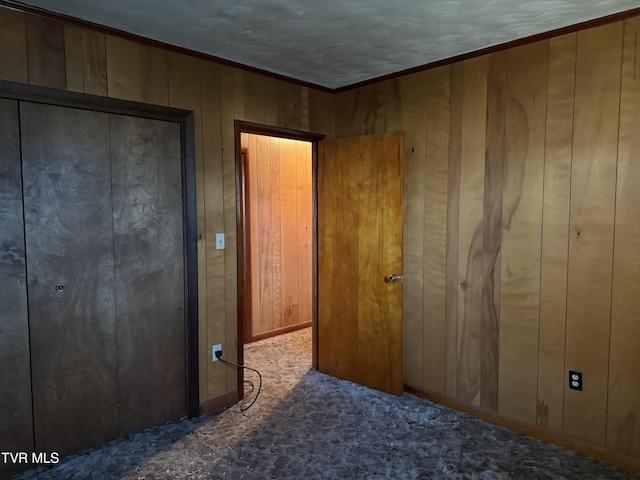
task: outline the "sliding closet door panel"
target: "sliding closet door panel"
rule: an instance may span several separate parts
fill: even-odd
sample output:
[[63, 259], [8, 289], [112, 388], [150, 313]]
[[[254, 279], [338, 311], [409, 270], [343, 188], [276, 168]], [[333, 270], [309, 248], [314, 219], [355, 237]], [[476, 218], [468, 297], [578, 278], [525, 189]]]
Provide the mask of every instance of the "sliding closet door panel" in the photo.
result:
[[176, 123], [117, 115], [111, 115], [111, 145], [113, 181], [114, 239], [120, 416], [120, 434], [124, 435], [186, 414], [186, 380], [183, 242], [183, 221], [180, 128]]
[[[0, 100], [0, 184], [0, 367], [0, 443], [3, 451], [18, 452], [30, 452], [33, 448], [31, 389], [28, 322], [26, 288], [26, 276], [21, 172], [18, 111], [18, 102], [10, 100]], [[8, 463], [0, 462], [0, 479], [15, 471], [10, 471]]]
[[33, 383], [35, 447], [40, 452], [57, 452], [61, 455], [99, 444], [118, 435], [116, 363], [111, 176], [109, 156], [109, 114], [69, 108], [22, 102], [21, 113], [24, 200]]

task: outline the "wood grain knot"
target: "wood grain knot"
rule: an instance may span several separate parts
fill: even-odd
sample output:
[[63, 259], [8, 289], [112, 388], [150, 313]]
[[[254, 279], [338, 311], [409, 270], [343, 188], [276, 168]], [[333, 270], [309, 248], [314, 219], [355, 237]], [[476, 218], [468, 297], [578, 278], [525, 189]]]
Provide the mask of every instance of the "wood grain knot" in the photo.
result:
[[460, 284], [460, 288], [464, 290], [466, 290], [470, 287], [469, 286], [467, 282], [464, 282]]

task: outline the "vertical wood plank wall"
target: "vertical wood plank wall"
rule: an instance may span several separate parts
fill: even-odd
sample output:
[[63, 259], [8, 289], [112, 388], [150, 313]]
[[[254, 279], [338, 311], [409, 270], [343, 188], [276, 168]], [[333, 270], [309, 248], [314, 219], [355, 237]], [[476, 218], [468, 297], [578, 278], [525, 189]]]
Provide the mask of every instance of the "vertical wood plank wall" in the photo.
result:
[[[409, 386], [483, 408], [498, 415], [640, 459], [640, 294], [640, 168], [637, 160], [640, 105], [637, 37], [640, 32], [640, 16], [332, 95], [324, 92], [0, 7], [0, 79], [42, 85], [190, 109], [195, 112], [199, 249], [200, 400], [205, 402], [236, 390], [236, 372], [207, 361], [211, 344], [222, 342], [230, 356], [236, 356], [237, 301], [235, 171], [233, 120], [238, 119], [328, 134], [328, 138], [405, 130], [404, 283], [403, 308], [405, 381]], [[568, 390], [568, 369], [583, 371], [584, 391]], [[226, 251], [215, 250], [215, 232], [226, 232]]]
[[311, 143], [289, 139], [242, 133], [241, 144], [247, 151], [247, 167], [245, 175], [247, 197], [247, 211], [250, 249], [251, 327], [249, 341], [256, 338], [264, 338], [265, 334], [300, 324], [309, 324], [312, 319], [312, 210]]
[[[640, 194], [639, 130], [640, 96], [637, 36], [640, 32], [640, 17], [636, 17], [339, 93], [335, 101], [335, 132], [338, 137], [398, 129], [406, 131], [405, 160], [404, 261], [405, 383], [411, 387], [496, 413], [504, 418], [640, 459]], [[568, 389], [568, 369], [583, 372], [584, 391]]]
[[[237, 307], [236, 213], [234, 128], [233, 120], [237, 119], [333, 135], [333, 114], [331, 94], [220, 65], [201, 59], [160, 49], [121, 38], [0, 7], [0, 79], [64, 89], [193, 110], [195, 115], [198, 227], [200, 394], [201, 403], [236, 390], [237, 371], [209, 361], [211, 344], [222, 343], [230, 359], [236, 357]], [[226, 232], [226, 250], [215, 250], [215, 232]]]

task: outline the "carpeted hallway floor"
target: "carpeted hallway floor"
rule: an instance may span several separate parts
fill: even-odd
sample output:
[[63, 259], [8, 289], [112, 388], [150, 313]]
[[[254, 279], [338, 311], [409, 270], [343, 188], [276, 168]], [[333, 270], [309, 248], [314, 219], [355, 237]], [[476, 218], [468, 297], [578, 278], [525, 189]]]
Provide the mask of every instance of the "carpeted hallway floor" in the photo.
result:
[[[246, 345], [245, 363], [261, 371], [264, 378], [263, 390], [254, 406], [242, 414], [239, 408], [252, 400], [252, 394], [245, 402], [213, 415], [166, 424], [66, 459], [52, 469], [35, 469], [14, 477], [23, 479], [370, 479], [632, 479], [640, 477], [565, 449], [536, 440], [408, 394], [396, 397], [321, 374], [311, 368], [311, 331], [304, 330]], [[249, 371], [244, 378], [258, 382]]]

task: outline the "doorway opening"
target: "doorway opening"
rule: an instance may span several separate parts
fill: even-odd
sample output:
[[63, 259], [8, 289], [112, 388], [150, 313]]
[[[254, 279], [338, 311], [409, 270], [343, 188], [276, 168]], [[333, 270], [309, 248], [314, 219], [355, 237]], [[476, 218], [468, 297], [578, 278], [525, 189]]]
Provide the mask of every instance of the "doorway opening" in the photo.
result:
[[[317, 171], [317, 143], [324, 136], [307, 132], [273, 127], [236, 120], [235, 125], [238, 249], [238, 364], [244, 363], [244, 344], [303, 328], [312, 327], [312, 366], [317, 367]], [[244, 369], [238, 369], [238, 396], [244, 398]]]

